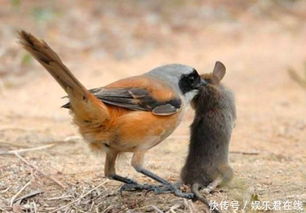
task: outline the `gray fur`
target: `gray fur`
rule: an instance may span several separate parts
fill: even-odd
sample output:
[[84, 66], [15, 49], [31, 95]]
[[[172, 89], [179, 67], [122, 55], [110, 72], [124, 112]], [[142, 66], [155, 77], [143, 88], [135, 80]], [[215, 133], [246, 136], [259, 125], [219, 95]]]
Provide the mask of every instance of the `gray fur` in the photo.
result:
[[229, 144], [236, 115], [234, 96], [232, 92], [221, 85], [211, 83], [203, 87], [193, 101], [193, 105], [196, 111], [194, 120], [191, 126], [191, 135], [188, 155], [184, 166], [181, 172], [181, 176], [183, 183], [192, 185], [196, 183], [204, 187], [205, 187], [219, 177], [222, 177], [224, 183], [228, 181], [232, 178], [233, 173], [228, 161]]

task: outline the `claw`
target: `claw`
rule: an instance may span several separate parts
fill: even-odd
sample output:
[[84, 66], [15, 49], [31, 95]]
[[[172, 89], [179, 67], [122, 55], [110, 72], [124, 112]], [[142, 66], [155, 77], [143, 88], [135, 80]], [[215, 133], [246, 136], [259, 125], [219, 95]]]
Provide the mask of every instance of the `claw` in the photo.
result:
[[168, 186], [167, 189], [171, 191], [170, 192], [176, 195], [176, 196], [188, 199], [194, 199], [195, 195], [192, 193], [186, 193], [182, 192], [179, 188], [179, 185], [169, 184], [170, 185], [166, 185]]
[[192, 193], [185, 193], [179, 190], [180, 191], [175, 192], [175, 194], [176, 196], [184, 198], [193, 200], [195, 197], [196, 196]]
[[176, 196], [188, 199], [192, 199], [191, 200], [195, 198], [195, 197], [194, 193], [187, 193], [183, 192], [180, 190], [176, 188], [175, 189], [173, 192]]
[[139, 184], [135, 182], [136, 183], [127, 183], [121, 186], [119, 191], [121, 192], [126, 191], [133, 191], [144, 190], [144, 185]]
[[148, 191], [152, 191], [156, 194], [172, 193], [177, 196], [180, 197], [188, 199], [194, 199], [194, 197], [195, 197], [193, 193], [185, 193], [183, 192], [175, 186], [171, 184], [159, 185], [157, 185], [139, 184], [135, 182], [136, 183], [127, 183], [121, 186], [120, 190], [119, 190], [121, 194], [124, 191], [141, 191], [145, 190]]
[[157, 194], [166, 193], [172, 192], [171, 188], [163, 185], [153, 185], [145, 184], [131, 183], [127, 183], [123, 185], [122, 185], [119, 191], [121, 192], [126, 191], [141, 191], [145, 190], [148, 191], [152, 191]]

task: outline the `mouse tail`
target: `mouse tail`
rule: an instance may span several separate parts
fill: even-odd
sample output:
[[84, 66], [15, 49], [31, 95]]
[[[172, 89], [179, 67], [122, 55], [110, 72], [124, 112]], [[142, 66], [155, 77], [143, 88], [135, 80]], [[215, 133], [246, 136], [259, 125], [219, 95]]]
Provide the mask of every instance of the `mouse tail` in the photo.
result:
[[206, 207], [205, 211], [207, 212], [218, 213], [222, 213], [217, 209], [210, 209], [209, 201], [208, 201], [206, 197], [202, 195], [199, 191], [200, 187], [200, 184], [198, 183], [194, 183], [193, 185], [192, 183], [191, 189], [192, 193], [194, 193], [196, 199], [202, 202]]

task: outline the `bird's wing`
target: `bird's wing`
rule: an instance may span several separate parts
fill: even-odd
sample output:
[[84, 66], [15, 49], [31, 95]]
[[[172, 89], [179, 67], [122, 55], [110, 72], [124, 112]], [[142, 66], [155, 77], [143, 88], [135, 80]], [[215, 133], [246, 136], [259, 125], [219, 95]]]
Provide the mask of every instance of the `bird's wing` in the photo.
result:
[[[107, 104], [132, 110], [150, 111], [156, 115], [165, 116], [174, 114], [180, 109], [181, 105], [181, 100], [178, 98], [172, 98], [168, 100], [159, 101], [154, 98], [147, 89], [141, 88], [105, 88], [97, 88], [89, 90], [93, 94], [99, 99], [103, 102]], [[69, 108], [69, 103], [63, 106], [64, 108]]]
[[[88, 91], [94, 95], [104, 103], [115, 106], [131, 110], [149, 111], [156, 115], [165, 116], [174, 114], [180, 110], [182, 105], [181, 99], [175, 94], [174, 90], [164, 84], [164, 83], [157, 80], [142, 76], [135, 76], [128, 78], [119, 80], [108, 85], [104, 87], [92, 89]], [[63, 106], [65, 108], [69, 108], [69, 103]]]

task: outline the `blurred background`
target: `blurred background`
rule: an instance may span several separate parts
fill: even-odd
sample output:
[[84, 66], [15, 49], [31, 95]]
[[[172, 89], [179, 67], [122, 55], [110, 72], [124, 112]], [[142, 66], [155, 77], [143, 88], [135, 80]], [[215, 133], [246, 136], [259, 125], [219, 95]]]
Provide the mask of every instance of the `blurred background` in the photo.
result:
[[[243, 201], [252, 199], [267, 200], [287, 199], [292, 200], [306, 200], [306, 175], [305, 171], [306, 159], [306, 93], [306, 0], [237, 0], [233, 1], [221, 0], [208, 1], [184, 0], [124, 0], [108, 1], [54, 0], [50, 1], [30, 0], [0, 0], [0, 153], [27, 148], [39, 147], [48, 144], [57, 144], [51, 149], [24, 153], [25, 157], [47, 173], [57, 178], [67, 185], [70, 191], [61, 189], [13, 156], [0, 155], [0, 211], [9, 209], [9, 200], [28, 181], [34, 177], [36, 183], [31, 183], [23, 193], [39, 188], [45, 191], [43, 195], [20, 203], [22, 209], [26, 203], [31, 206], [33, 202], [39, 204], [38, 210], [48, 210], [45, 204], [52, 210], [72, 200], [48, 200], [47, 198], [59, 196], [64, 193], [77, 195], [103, 181], [103, 156], [95, 156], [84, 150], [86, 143], [79, 143], [77, 130], [71, 123], [71, 118], [68, 112], [60, 107], [66, 101], [60, 98], [65, 95], [63, 91], [45, 70], [26, 52], [17, 43], [16, 32], [22, 29], [30, 32], [46, 41], [60, 56], [64, 62], [87, 88], [99, 87], [121, 78], [142, 73], [162, 64], [175, 63], [187, 64], [194, 67], [201, 73], [211, 72], [216, 60], [220, 60], [227, 66], [227, 73], [223, 82], [236, 93], [238, 118], [231, 142], [231, 163], [235, 171], [235, 177], [231, 186], [223, 191], [211, 195], [211, 199], [221, 200], [225, 199]], [[169, 180], [177, 181], [187, 152], [189, 132], [189, 127], [194, 113], [190, 110], [179, 128], [164, 142], [150, 151], [147, 156], [147, 167]], [[148, 210], [146, 206], [152, 203], [166, 212], [174, 205], [178, 205], [176, 212], [187, 212], [189, 206], [181, 199], [176, 199], [170, 195], [157, 196], [152, 195], [148, 197], [134, 197], [116, 201], [110, 211], [133, 209], [137, 212]], [[130, 157], [128, 153], [119, 160], [119, 173], [145, 181], [149, 181], [135, 173], [130, 165]], [[96, 208], [102, 211], [109, 207], [109, 203], [115, 202], [112, 197]], [[117, 190], [118, 183], [109, 182], [102, 193], [107, 193], [108, 189]], [[79, 204], [77, 207], [89, 212], [87, 204]], [[201, 204], [191, 204], [192, 208], [201, 209]]]

